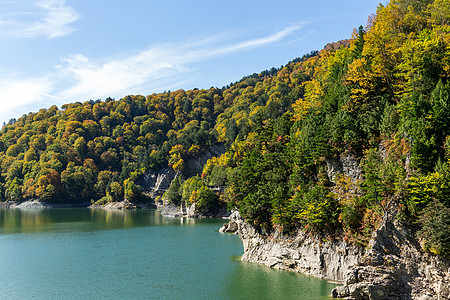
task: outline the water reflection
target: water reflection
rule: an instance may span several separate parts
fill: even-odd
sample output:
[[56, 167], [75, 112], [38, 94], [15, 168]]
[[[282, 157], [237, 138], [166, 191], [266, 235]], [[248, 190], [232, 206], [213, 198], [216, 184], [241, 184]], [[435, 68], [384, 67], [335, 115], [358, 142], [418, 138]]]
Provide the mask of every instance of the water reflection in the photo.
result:
[[237, 236], [216, 232], [224, 221], [219, 219], [193, 219], [164, 217], [154, 210], [92, 210], [85, 208], [67, 208], [63, 209], [0, 209], [0, 298], [35, 299], [63, 299], [75, 295], [81, 299], [308, 299], [324, 299], [330, 292], [333, 286], [325, 282], [291, 273], [278, 271], [254, 264], [243, 263], [229, 257], [242, 254], [242, 244]]
[[111, 210], [78, 208], [40, 209], [0, 208], [0, 233], [4, 234], [23, 233], [39, 233], [53, 231], [71, 231], [69, 230], [83, 231], [121, 229], [137, 227], [168, 225], [182, 226], [189, 225], [194, 225], [199, 222], [209, 222], [206, 220], [198, 220], [190, 218], [173, 218], [163, 216], [154, 210]]

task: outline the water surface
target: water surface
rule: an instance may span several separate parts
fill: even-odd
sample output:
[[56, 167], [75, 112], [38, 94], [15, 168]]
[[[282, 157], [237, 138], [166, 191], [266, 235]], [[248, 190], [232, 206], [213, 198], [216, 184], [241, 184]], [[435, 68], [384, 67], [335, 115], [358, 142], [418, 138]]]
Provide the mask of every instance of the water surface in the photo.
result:
[[78, 208], [67, 209], [0, 209], [0, 299], [327, 299], [334, 285], [325, 281], [290, 272], [273, 270], [264, 266], [240, 262], [238, 258], [243, 252], [241, 241], [237, 236], [216, 232], [224, 220], [216, 219], [190, 219], [163, 217], [155, 210], [121, 211], [109, 211]]

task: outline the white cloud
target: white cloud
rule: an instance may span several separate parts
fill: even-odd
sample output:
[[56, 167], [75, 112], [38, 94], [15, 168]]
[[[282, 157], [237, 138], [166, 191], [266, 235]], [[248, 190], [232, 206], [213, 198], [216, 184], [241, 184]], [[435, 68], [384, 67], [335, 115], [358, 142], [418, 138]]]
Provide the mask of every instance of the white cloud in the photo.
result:
[[43, 96], [51, 90], [52, 84], [44, 78], [39, 78], [35, 79], [22, 79], [18, 80], [14, 79], [4, 79], [0, 81], [0, 101], [2, 110], [8, 110], [16, 107], [33, 103], [42, 100]]
[[67, 35], [74, 31], [74, 28], [70, 25], [79, 19], [79, 14], [72, 8], [66, 5], [64, 0], [25, 0], [21, 1], [11, 1], [2, 3], [4, 7], [3, 11], [0, 15], [0, 35], [12, 38], [25, 38], [44, 37], [51, 39]]
[[[122, 97], [128, 94], [142, 94], [179, 87], [182, 82], [187, 84], [195, 72], [194, 63], [224, 56], [229, 54], [267, 45], [279, 42], [289, 35], [300, 29], [300, 25], [294, 25], [262, 38], [248, 40], [233, 44], [225, 44], [214, 38], [207, 38], [203, 42], [189, 43], [178, 45], [170, 44], [149, 48], [131, 56], [98, 60], [94, 60], [80, 54], [73, 55], [62, 59], [60, 64], [47, 74], [39, 78], [15, 80], [11, 79], [0, 81], [0, 101], [3, 111], [0, 115], [0, 120], [8, 120], [11, 116], [5, 117], [24, 105], [40, 103], [43, 108], [50, 104], [42, 101], [51, 99], [53, 104], [60, 104], [91, 99], [103, 99], [107, 97]], [[220, 42], [223, 46], [217, 46]]]
[[17, 108], [26, 106], [38, 103], [42, 103], [47, 97], [47, 93], [52, 90], [52, 82], [46, 78], [35, 78], [23, 79], [7, 78], [0, 80], [0, 107], [1, 105], [0, 118], [1, 122], [7, 121], [13, 117], [19, 117], [23, 112], [17, 115]]
[[71, 99], [75, 98], [88, 99], [104, 98], [113, 95], [123, 95], [158, 89], [156, 82], [163, 80], [165, 86], [169, 85], [174, 76], [185, 74], [190, 71], [189, 65], [195, 62], [206, 60], [240, 51], [272, 44], [280, 41], [287, 36], [300, 29], [301, 25], [292, 25], [284, 29], [266, 37], [248, 40], [243, 42], [229, 45], [217, 46], [211, 46], [211, 41], [217, 44], [217, 40], [209, 38], [202, 43], [179, 45], [167, 45], [148, 49], [130, 57], [109, 60], [104, 62], [94, 62], [82, 55], [75, 55], [63, 60], [66, 66], [58, 66], [62, 75], [72, 77], [76, 82], [73, 86], [60, 92], [59, 95]]
[[281, 41], [282, 39], [300, 29], [301, 29], [301, 25], [295, 24], [273, 34], [266, 37], [251, 40], [243, 42], [238, 44], [225, 47], [221, 49], [217, 49], [215, 55], [228, 53], [251, 48], [259, 47]]
[[75, 82], [72, 86], [58, 93], [68, 98], [94, 99], [106, 97], [110, 95], [123, 95], [133, 93], [144, 85], [152, 86], [151, 81], [175, 75], [186, 70], [186, 68], [180, 64], [180, 58], [174, 51], [169, 48], [153, 48], [130, 57], [119, 59], [113, 59], [103, 62], [93, 62], [85, 56], [78, 54], [63, 60], [65, 66], [57, 66], [60, 71], [59, 75], [70, 78]]

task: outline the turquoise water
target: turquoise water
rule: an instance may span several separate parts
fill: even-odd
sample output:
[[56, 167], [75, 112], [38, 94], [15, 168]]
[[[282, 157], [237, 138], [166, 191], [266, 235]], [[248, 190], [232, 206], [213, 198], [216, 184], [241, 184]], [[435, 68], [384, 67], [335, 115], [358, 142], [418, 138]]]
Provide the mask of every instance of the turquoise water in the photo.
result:
[[163, 217], [155, 210], [121, 211], [112, 211], [81, 209], [0, 209], [0, 299], [327, 299], [334, 285], [321, 280], [286, 271], [279, 271], [255, 264], [240, 262], [238, 256], [244, 252], [238, 236], [216, 232], [224, 220], [216, 219], [187, 219]]

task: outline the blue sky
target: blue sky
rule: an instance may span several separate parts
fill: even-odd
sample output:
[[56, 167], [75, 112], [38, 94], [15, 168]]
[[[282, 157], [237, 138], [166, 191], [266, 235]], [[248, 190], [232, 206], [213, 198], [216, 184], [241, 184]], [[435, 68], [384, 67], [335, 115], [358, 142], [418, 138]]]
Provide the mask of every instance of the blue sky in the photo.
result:
[[320, 50], [327, 43], [350, 37], [354, 27], [366, 24], [368, 16], [375, 12], [379, 3], [386, 4], [383, 0], [304, 1], [300, 0], [257, 1], [239, 0], [218, 1], [208, 0], [160, 0], [0, 0], [0, 123], [27, 113], [51, 106], [78, 101], [102, 99], [109, 97], [119, 99], [128, 94], [139, 94], [146, 95], [167, 90], [221, 87], [250, 74], [282, 65], [295, 58], [314, 50]]

